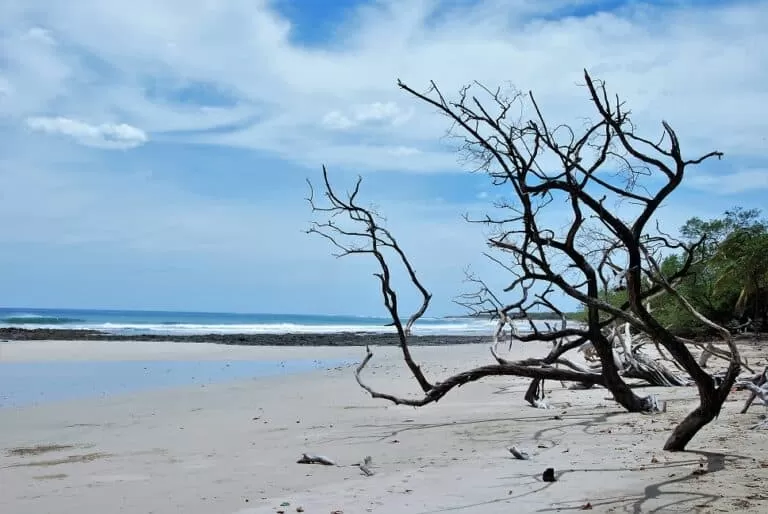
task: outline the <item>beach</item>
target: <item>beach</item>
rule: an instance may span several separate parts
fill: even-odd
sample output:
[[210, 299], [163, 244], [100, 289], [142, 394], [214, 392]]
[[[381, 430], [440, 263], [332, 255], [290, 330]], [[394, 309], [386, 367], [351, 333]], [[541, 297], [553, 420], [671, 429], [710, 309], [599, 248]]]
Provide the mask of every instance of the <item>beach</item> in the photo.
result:
[[[694, 407], [695, 388], [652, 388], [668, 406], [666, 413], [655, 415], [626, 414], [601, 387], [582, 392], [563, 388], [559, 382], [546, 382], [553, 410], [532, 409], [522, 399], [528, 380], [502, 377], [469, 384], [452, 392], [437, 404], [417, 409], [370, 398], [355, 382], [353, 364], [364, 357], [364, 347], [286, 347], [114, 341], [27, 341], [0, 343], [0, 366], [21, 363], [180, 361], [231, 363], [242, 361], [325, 361], [345, 364], [276, 375], [202, 384], [192, 384], [0, 409], [0, 512], [18, 514], [97, 512], [257, 514], [283, 512], [331, 513], [546, 512], [588, 510], [601, 512], [767, 512], [768, 447], [765, 431], [749, 430], [765, 409], [758, 404], [740, 416], [746, 392], [733, 392], [720, 417], [697, 435], [686, 453], [668, 453], [660, 450], [672, 426]], [[462, 369], [491, 362], [487, 344], [414, 347], [413, 354], [433, 381]], [[364, 375], [376, 389], [418, 397], [418, 385], [410, 378], [396, 346], [372, 347], [375, 356]], [[512, 356], [544, 354], [547, 344], [514, 345]], [[303, 453], [328, 456], [335, 466], [296, 463]], [[516, 460], [507, 449], [513, 445], [529, 453], [530, 460]], [[372, 476], [366, 476], [357, 465], [370, 455]], [[541, 481], [545, 468], [555, 468], [556, 482]], [[765, 352], [750, 346], [755, 366]]]

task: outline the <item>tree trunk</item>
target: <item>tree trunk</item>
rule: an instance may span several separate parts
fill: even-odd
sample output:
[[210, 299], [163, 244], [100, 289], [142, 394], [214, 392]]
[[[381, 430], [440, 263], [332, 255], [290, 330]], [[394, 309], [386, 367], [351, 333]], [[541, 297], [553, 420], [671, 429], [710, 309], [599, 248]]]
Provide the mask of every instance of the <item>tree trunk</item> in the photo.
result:
[[607, 339], [603, 338], [599, 341], [593, 338], [593, 345], [600, 358], [602, 367], [602, 371], [605, 381], [605, 387], [610, 391], [617, 402], [629, 412], [645, 412], [649, 410], [649, 404], [648, 400], [638, 396], [634, 392], [622, 378], [619, 374], [619, 370], [615, 361], [612, 345]]
[[535, 407], [539, 407], [540, 404], [538, 402], [543, 399], [543, 388], [544, 384], [542, 379], [536, 378], [531, 381], [525, 394], [524, 399], [530, 404]]
[[676, 426], [664, 445], [664, 450], [673, 452], [678, 451], [684, 451], [687, 445], [700, 430], [714, 419], [720, 411], [719, 406], [716, 410], [711, 408], [706, 409], [702, 406], [704, 402], [689, 414], [680, 424]]
[[696, 409], [686, 416], [680, 424], [676, 426], [664, 445], [664, 451], [684, 451], [687, 445], [701, 429], [718, 416], [727, 397], [739, 373], [739, 365], [732, 363], [722, 383], [716, 388], [713, 380], [707, 383], [697, 383], [700, 400], [700, 404]]
[[608, 372], [604, 366], [603, 371], [606, 382], [606, 387], [610, 390], [616, 402], [630, 412], [647, 412], [652, 409], [648, 399], [636, 395], [626, 382], [619, 376], [615, 365], [611, 364], [612, 370]]

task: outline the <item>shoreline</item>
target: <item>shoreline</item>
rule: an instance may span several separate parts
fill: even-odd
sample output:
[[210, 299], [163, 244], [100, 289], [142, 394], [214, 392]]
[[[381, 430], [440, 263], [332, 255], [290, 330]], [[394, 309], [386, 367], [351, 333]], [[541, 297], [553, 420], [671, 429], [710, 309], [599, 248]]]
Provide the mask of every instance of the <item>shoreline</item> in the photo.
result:
[[[42, 329], [0, 328], [0, 341], [113, 341], [209, 343], [242, 346], [360, 346], [370, 345], [381, 346], [395, 346], [400, 344], [396, 334], [385, 334], [378, 332], [295, 333], [256, 333], [252, 334], [242, 333], [223, 334], [219, 333], [199, 334], [115, 334], [96, 330], [78, 329]], [[492, 337], [490, 333], [486, 335], [413, 335], [409, 337], [409, 346], [427, 346], [489, 343]]]

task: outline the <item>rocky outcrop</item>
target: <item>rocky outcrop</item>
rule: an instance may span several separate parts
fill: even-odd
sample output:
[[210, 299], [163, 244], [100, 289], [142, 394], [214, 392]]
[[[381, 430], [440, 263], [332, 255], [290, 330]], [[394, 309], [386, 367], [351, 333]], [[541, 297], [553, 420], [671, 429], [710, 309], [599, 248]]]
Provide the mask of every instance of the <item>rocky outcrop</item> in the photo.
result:
[[[46, 329], [0, 328], [0, 340], [28, 341], [33, 340], [88, 340], [111, 341], [150, 341], [199, 342], [232, 345], [293, 346], [349, 346], [372, 345], [398, 345], [399, 341], [394, 334], [356, 332], [321, 334], [219, 334], [184, 335], [139, 334], [131, 335], [114, 334], [95, 330]], [[441, 336], [428, 335], [430, 336], [411, 336], [408, 343], [416, 346], [458, 344], [489, 343], [489, 336], [459, 336], [455, 335]]]

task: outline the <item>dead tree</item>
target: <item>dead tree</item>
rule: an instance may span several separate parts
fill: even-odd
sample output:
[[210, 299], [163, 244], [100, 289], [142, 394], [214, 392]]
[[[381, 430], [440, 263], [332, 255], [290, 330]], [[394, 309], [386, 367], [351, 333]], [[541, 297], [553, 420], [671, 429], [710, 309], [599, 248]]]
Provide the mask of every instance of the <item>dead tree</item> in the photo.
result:
[[[530, 332], [514, 335], [521, 342], [537, 340], [555, 342], [548, 356], [509, 362], [492, 349], [496, 362], [430, 383], [408, 352], [408, 328], [425, 313], [431, 297], [417, 276], [404, 251], [372, 210], [359, 205], [359, 180], [351, 193], [343, 197], [335, 192], [323, 167], [326, 206], [317, 205], [313, 192], [310, 201], [315, 212], [329, 215], [324, 221], [315, 222], [309, 230], [326, 238], [344, 254], [369, 254], [376, 260], [383, 301], [392, 317], [406, 363], [424, 392], [420, 398], [404, 398], [371, 389], [360, 376], [372, 357], [370, 348], [356, 372], [357, 383], [374, 397], [400, 404], [420, 406], [438, 401], [453, 388], [494, 374], [533, 378], [533, 396], [540, 398], [539, 382], [548, 379], [604, 386], [628, 412], [650, 412], [660, 410], [655, 396], [639, 397], [624, 379], [634, 376], [675, 386], [677, 378], [638, 354], [637, 336], [657, 346], [698, 388], [700, 405], [675, 428], [664, 446], [669, 451], [683, 450], [698, 431], [717, 416], [740, 371], [740, 357], [730, 332], [704, 318], [674, 287], [689, 271], [701, 241], [688, 246], [661, 232], [652, 222], [655, 212], [683, 180], [687, 168], [723, 154], [715, 151], [693, 159], [684, 158], [675, 130], [664, 121], [662, 137], [656, 142], [637, 134], [623, 103], [609, 96], [603, 83], [593, 80], [585, 70], [584, 76], [595, 119], [579, 129], [566, 125], [550, 126], [532, 93], [508, 95], [476, 83], [462, 89], [456, 100], [448, 100], [434, 83], [422, 93], [399, 81], [400, 88], [451, 120], [450, 135], [459, 139], [461, 153], [509, 195], [481, 219], [468, 219], [492, 227], [487, 255], [512, 277], [502, 292], [519, 296], [493, 306], [499, 316], [547, 311], [558, 319], [557, 297], [565, 295], [585, 306], [586, 323], [543, 331], [532, 322]], [[692, 353], [693, 342], [673, 335], [647, 308], [651, 299], [668, 294], [697, 318], [719, 332], [729, 349], [717, 356], [728, 360], [727, 372], [718, 380], [704, 370]], [[424, 302], [403, 326], [387, 260], [393, 257], [403, 265], [414, 287], [421, 293]], [[597, 368], [580, 366], [563, 355], [585, 344], [591, 345], [600, 360]], [[683, 267], [667, 276], [659, 264], [659, 256], [670, 250], [684, 253]], [[619, 306], [608, 301], [606, 291], [625, 290], [627, 299]], [[546, 224], [547, 213], [557, 210], [560, 226]]]
[[[687, 381], [645, 353], [641, 348], [650, 342], [643, 334], [631, 335], [629, 324], [603, 328], [603, 332], [614, 344], [614, 360], [621, 376], [645, 381], [648, 385], [665, 387], [686, 385]], [[498, 343], [500, 334], [504, 324], [509, 324], [511, 318], [527, 320], [530, 331], [541, 335], [534, 323], [524, 312], [519, 311], [512, 315], [508, 314], [508, 310], [526, 304], [530, 287], [522, 286], [523, 301], [512, 305], [502, 305], [499, 299], [488, 287], [485, 282], [472, 275], [468, 275], [468, 281], [478, 286], [477, 290], [461, 295], [457, 302], [474, 313], [481, 313], [499, 320], [493, 343]], [[543, 381], [534, 378], [525, 395], [526, 401], [538, 408], [549, 408], [544, 398]], [[598, 364], [588, 365], [589, 372], [600, 373], [602, 368], [592, 342], [585, 342], [578, 347], [584, 353], [585, 361]], [[563, 346], [568, 341], [563, 338], [553, 339], [553, 347], [550, 353], [543, 361], [556, 366], [559, 358], [573, 346]], [[561, 319], [561, 332], [567, 328], [566, 315], [551, 305], [550, 314]], [[513, 341], [520, 341], [519, 333], [513, 326], [509, 333], [510, 347]], [[549, 333], [559, 333], [549, 322], [542, 322]], [[504, 362], [495, 351], [493, 356], [500, 362]], [[592, 384], [580, 384], [580, 388], [590, 388]], [[604, 253], [603, 260], [610, 262]], [[584, 339], [576, 339], [578, 344]]]

